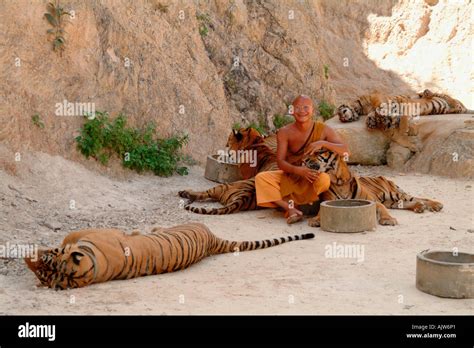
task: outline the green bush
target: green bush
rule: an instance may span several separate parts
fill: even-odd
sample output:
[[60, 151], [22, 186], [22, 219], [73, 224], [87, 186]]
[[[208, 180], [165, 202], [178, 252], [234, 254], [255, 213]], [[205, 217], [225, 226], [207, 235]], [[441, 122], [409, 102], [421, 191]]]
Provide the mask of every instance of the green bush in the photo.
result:
[[330, 104], [324, 100], [323, 100], [319, 103], [319, 107], [318, 105], [320, 115], [322, 116], [324, 120], [328, 120], [328, 119], [332, 118], [334, 113], [335, 107], [334, 105]]
[[262, 136], [267, 135], [267, 129], [266, 125], [262, 122], [257, 123], [253, 121], [247, 126], [250, 128], [252, 128], [258, 131]]
[[93, 157], [105, 165], [114, 153], [122, 159], [122, 165], [138, 172], [149, 170], [160, 176], [170, 176], [175, 172], [181, 175], [187, 175], [187, 168], [178, 166], [184, 157], [179, 150], [188, 142], [188, 136], [175, 136], [163, 139], [156, 138], [155, 127], [152, 123], [142, 129], [128, 127], [126, 117], [121, 114], [111, 121], [107, 112], [96, 112], [95, 118], [88, 118], [82, 127], [79, 136], [75, 138], [79, 151], [88, 158]]
[[273, 118], [273, 123], [276, 129], [282, 128], [283, 127], [289, 124], [294, 122], [294, 118], [290, 116], [286, 115], [275, 114]]

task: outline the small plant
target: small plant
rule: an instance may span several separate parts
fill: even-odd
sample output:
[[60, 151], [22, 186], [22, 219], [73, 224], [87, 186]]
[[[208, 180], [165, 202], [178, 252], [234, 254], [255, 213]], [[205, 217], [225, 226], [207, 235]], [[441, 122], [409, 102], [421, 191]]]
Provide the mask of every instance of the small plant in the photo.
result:
[[329, 78], [329, 65], [325, 64], [323, 67], [324, 72], [324, 76], [327, 81]]
[[63, 26], [63, 17], [67, 15], [71, 16], [70, 12], [65, 11], [63, 7], [60, 6], [59, 0], [56, 0], [56, 4], [48, 3], [48, 12], [44, 14], [45, 19], [46, 18], [53, 28], [54, 29], [48, 29], [47, 32], [49, 35], [53, 35], [53, 50], [60, 53], [62, 57], [62, 53], [65, 49], [65, 45], [66, 41], [64, 35], [65, 34]]
[[163, 14], [168, 12], [168, 7], [170, 6], [166, 5], [165, 5], [161, 3], [157, 3], [155, 6], [155, 10], [159, 10]]
[[41, 119], [39, 114], [36, 114], [31, 117], [31, 118], [34, 125], [42, 129], [44, 128], [44, 124]]
[[202, 14], [200, 14], [196, 16], [196, 17], [199, 22], [199, 32], [201, 36], [202, 37], [203, 37], [207, 36], [209, 32], [209, 28], [208, 27], [211, 21], [211, 20], [208, 14], [206, 13]]
[[333, 117], [335, 106], [329, 103], [324, 100], [323, 100], [319, 103], [319, 107], [318, 105], [320, 115], [322, 116], [324, 120], [327, 120]]
[[230, 73], [226, 75], [224, 79], [224, 85], [229, 94], [234, 94], [238, 92], [238, 90], [237, 83], [234, 77]]
[[96, 112], [93, 119], [88, 118], [82, 127], [79, 136], [75, 138], [78, 148], [83, 155], [97, 159], [103, 164], [107, 164], [111, 156], [115, 154], [121, 158], [123, 166], [139, 172], [149, 170], [160, 176], [170, 176], [175, 172], [181, 175], [187, 175], [187, 168], [177, 165], [185, 159], [180, 150], [188, 141], [188, 136], [174, 136], [163, 139], [157, 138], [155, 134], [155, 126], [151, 123], [143, 129], [127, 127], [126, 117], [121, 114], [111, 121], [106, 112]]
[[286, 115], [275, 114], [273, 118], [273, 123], [276, 129], [277, 129], [281, 128], [289, 124], [294, 122], [294, 118], [290, 116]]
[[242, 128], [242, 126], [240, 122], [235, 122], [232, 127], [233, 130], [238, 130]]
[[257, 123], [255, 122], [251, 122], [248, 126], [248, 128], [252, 128], [256, 130], [262, 135], [266, 135], [267, 133], [267, 126], [261, 122]]

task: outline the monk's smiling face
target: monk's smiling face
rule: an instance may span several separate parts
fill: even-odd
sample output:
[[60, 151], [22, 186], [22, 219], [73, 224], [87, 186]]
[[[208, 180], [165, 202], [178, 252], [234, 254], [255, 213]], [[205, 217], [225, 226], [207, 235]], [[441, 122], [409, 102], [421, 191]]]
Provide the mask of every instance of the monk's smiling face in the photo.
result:
[[310, 98], [305, 96], [299, 96], [294, 100], [292, 104], [293, 108], [293, 116], [295, 117], [295, 121], [297, 122], [304, 123], [312, 120], [313, 112], [313, 104]]

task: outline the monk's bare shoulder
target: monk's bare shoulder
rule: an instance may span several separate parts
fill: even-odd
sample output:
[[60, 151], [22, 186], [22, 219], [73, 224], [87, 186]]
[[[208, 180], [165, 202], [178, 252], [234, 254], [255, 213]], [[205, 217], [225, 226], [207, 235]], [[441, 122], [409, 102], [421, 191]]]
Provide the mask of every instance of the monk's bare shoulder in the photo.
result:
[[288, 139], [288, 138], [291, 134], [292, 133], [292, 129], [291, 128], [292, 124], [290, 124], [278, 129], [278, 130], [277, 134], [278, 138], [283, 139]]
[[291, 123], [279, 129], [279, 132], [283, 132], [281, 133], [287, 138], [292, 136], [295, 132], [296, 128], [294, 124], [295, 123]]

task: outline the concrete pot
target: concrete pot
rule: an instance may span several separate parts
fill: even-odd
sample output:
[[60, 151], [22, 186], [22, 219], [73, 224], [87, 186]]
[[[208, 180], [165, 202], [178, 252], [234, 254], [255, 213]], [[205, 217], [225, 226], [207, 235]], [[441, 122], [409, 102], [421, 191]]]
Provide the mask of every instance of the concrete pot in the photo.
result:
[[416, 278], [416, 285], [417, 289], [435, 296], [451, 298], [474, 298], [474, 254], [458, 252], [456, 254], [451, 251], [434, 251], [426, 250], [421, 252], [417, 255]]
[[366, 200], [360, 200], [350, 199], [348, 200], [335, 200], [322, 202], [320, 208], [320, 215], [321, 229], [330, 232], [359, 232], [375, 230], [377, 222], [376, 215], [376, 207], [374, 202]]
[[206, 179], [220, 183], [228, 183], [240, 180], [242, 180], [238, 164], [230, 163], [226, 163], [218, 160], [220, 155], [208, 155], [206, 165], [205, 173], [204, 175]]

